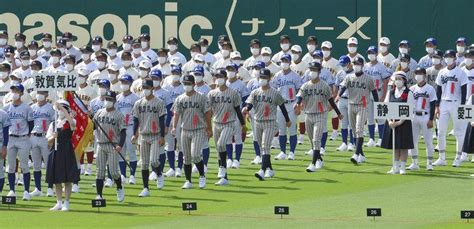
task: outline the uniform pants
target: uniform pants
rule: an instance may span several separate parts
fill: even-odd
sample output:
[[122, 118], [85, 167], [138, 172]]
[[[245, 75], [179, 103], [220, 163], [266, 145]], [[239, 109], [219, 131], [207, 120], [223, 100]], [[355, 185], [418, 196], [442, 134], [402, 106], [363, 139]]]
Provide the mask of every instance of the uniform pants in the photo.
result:
[[104, 180], [105, 178], [107, 165], [113, 180], [118, 180], [121, 176], [119, 168], [119, 157], [120, 157], [116, 151], [115, 150], [113, 144], [109, 143], [98, 143], [97, 146], [97, 157], [96, 161], [97, 165], [97, 172], [96, 179]]
[[50, 151], [48, 147], [48, 141], [46, 137], [41, 137], [32, 135], [30, 138], [31, 144], [31, 154], [33, 162], [33, 167], [35, 172], [41, 171], [41, 166], [43, 160], [47, 166], [48, 156], [50, 153]]
[[199, 163], [202, 159], [202, 153], [203, 145], [208, 139], [206, 132], [203, 128], [195, 130], [187, 130], [181, 129], [181, 138], [180, 140], [181, 144], [181, 148], [184, 155], [184, 164], [189, 165], [193, 163]]
[[338, 103], [338, 107], [340, 111], [343, 116], [343, 118], [341, 121], [341, 129], [348, 129], [349, 125], [348, 105], [348, 99], [344, 98], [340, 98], [339, 102]]
[[429, 120], [429, 114], [425, 114], [421, 116], [415, 115], [413, 120], [412, 121], [412, 126], [413, 138], [414, 148], [409, 150], [411, 153], [413, 159], [418, 159], [418, 147], [419, 135], [422, 134], [424, 138], [424, 140], [426, 147], [426, 151], [428, 159], [433, 159], [433, 153], [434, 151], [432, 135], [432, 129], [428, 129], [427, 124]]
[[159, 135], [155, 134], [152, 134], [148, 135], [141, 135], [142, 137], [140, 143], [140, 153], [142, 161], [142, 170], [149, 170], [150, 163], [152, 167], [153, 168], [157, 168], [160, 164], [159, 160], [159, 156], [160, 154], [164, 154], [164, 150], [162, 148], [159, 144]]
[[[129, 160], [132, 162], [137, 161], [136, 145], [131, 143], [131, 138], [133, 134], [133, 126], [127, 126], [126, 133], [126, 138], [125, 143], [122, 150], [122, 155], [126, 158], [127, 153], [129, 156]], [[121, 162], [124, 160], [120, 157], [119, 156], [119, 161]]]
[[312, 150], [313, 149], [319, 150], [321, 147], [321, 141], [323, 133], [327, 131], [327, 112], [322, 113], [306, 114], [306, 117], [305, 124], [310, 141], [313, 146]]
[[232, 122], [230, 123], [224, 123], [226, 124], [218, 123], [214, 123], [213, 128], [213, 133], [215, 141], [216, 147], [218, 153], [222, 152], [226, 152], [226, 145], [231, 143], [232, 137], [236, 131], [235, 130], [235, 123], [237, 122]]
[[7, 148], [7, 159], [9, 167], [8, 169], [8, 173], [15, 173], [16, 165], [16, 159], [18, 156], [20, 163], [20, 167], [23, 173], [28, 173], [29, 171], [28, 161], [31, 148], [31, 142], [29, 137], [28, 136], [20, 137], [14, 137], [10, 136], [9, 141]]
[[351, 128], [354, 132], [354, 136], [357, 138], [363, 138], [364, 126], [367, 119], [368, 111], [367, 107], [365, 107], [361, 104], [349, 104], [348, 109], [349, 117], [349, 121]]
[[277, 132], [278, 130], [278, 126], [275, 120], [271, 120], [265, 121], [257, 120], [256, 119], [255, 124], [256, 130], [255, 128], [254, 134], [256, 137], [258, 143], [261, 148], [261, 151], [262, 155], [270, 155], [271, 151], [270, 153], [271, 148], [270, 148], [272, 140], [274, 136]]
[[458, 114], [457, 109], [461, 102], [450, 102], [442, 100], [440, 104], [440, 110], [438, 132], [438, 146], [440, 152], [446, 152], [446, 138], [448, 127], [449, 118], [453, 121], [454, 127], [454, 134], [456, 138], [456, 152], [462, 152], [462, 146], [463, 146], [465, 131], [468, 124], [464, 121], [456, 119]]
[[285, 118], [279, 107], [278, 106], [277, 118], [278, 122], [279, 134], [281, 136], [286, 136], [288, 131], [289, 136], [293, 136], [297, 134], [297, 121], [293, 106], [294, 106], [295, 102], [291, 103], [285, 103], [285, 107], [286, 109], [291, 122], [292, 123], [290, 127], [287, 127]]

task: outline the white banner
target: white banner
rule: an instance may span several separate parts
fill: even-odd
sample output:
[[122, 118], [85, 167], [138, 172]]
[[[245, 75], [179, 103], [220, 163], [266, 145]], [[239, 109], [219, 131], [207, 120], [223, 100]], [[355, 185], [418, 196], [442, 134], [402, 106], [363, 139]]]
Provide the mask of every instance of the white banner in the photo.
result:
[[457, 114], [458, 112], [457, 119], [460, 120], [472, 122], [474, 121], [474, 105], [460, 105], [457, 109]]
[[374, 105], [374, 118], [377, 119], [390, 119], [405, 120], [409, 120], [413, 119], [414, 113], [414, 108], [413, 104], [404, 103], [392, 102], [385, 103], [383, 102], [375, 102]]
[[78, 89], [77, 78], [77, 74], [65, 73], [55, 73], [43, 72], [38, 74], [35, 78], [35, 90], [38, 91], [75, 91]]

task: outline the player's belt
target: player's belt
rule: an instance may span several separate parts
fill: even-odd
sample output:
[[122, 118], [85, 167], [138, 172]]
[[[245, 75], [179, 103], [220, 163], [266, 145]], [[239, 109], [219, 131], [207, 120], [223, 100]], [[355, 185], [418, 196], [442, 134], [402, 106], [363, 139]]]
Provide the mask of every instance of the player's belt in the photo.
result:
[[17, 138], [29, 136], [27, 135], [17, 135], [11, 134], [8, 136]]
[[452, 102], [457, 102], [457, 100], [443, 100], [441, 101]]
[[38, 137], [42, 137], [46, 136], [46, 133], [31, 133], [35, 136]]
[[296, 101], [294, 100], [286, 100], [285, 104], [286, 103], [289, 104], [287, 103], [292, 103]]
[[427, 113], [429, 112], [418, 111], [414, 113], [416, 114], [414, 115], [421, 116], [429, 114]]
[[348, 99], [348, 97], [346, 96], [341, 96], [340, 98], [344, 99]]

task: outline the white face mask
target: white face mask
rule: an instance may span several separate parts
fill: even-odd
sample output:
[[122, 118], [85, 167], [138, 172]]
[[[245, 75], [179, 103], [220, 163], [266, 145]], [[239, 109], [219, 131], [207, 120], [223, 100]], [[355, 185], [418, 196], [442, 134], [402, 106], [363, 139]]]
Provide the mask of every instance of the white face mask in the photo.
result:
[[349, 53], [352, 54], [356, 53], [357, 51], [357, 47], [349, 47], [347, 48]]
[[231, 60], [231, 62], [239, 66], [240, 66], [241, 62], [241, 60]]
[[107, 109], [112, 108], [114, 104], [112, 101], [106, 101], [108, 100], [104, 101], [104, 107]]
[[456, 46], [456, 49], [458, 53], [464, 53], [465, 49], [465, 47], [463, 46]]
[[315, 52], [313, 51], [316, 49], [316, 45], [312, 44], [307, 44], [307, 48], [309, 53]]
[[299, 59], [300, 55], [298, 54], [291, 54], [291, 57], [293, 61], [295, 61]]
[[133, 54], [137, 55], [141, 53], [141, 48], [133, 48]]
[[193, 90], [193, 86], [191, 85], [184, 85], [184, 88], [185, 92], [191, 92]]
[[97, 64], [98, 69], [104, 69], [106, 65], [107, 64], [103, 61], [98, 61]]
[[130, 50], [131, 48], [131, 44], [127, 43], [123, 43], [122, 46], [123, 49], [126, 50]]
[[122, 65], [127, 68], [130, 66], [131, 66], [132, 62], [133, 61], [127, 61], [129, 60], [125, 61], [127, 60], [122, 60]]
[[330, 56], [331, 52], [332, 51], [328, 51], [324, 50], [322, 51], [323, 55], [324, 58], [328, 58]]
[[178, 82], [180, 78], [180, 76], [178, 75], [173, 75], [171, 76], [172, 78], [172, 82]]
[[259, 82], [260, 86], [266, 86], [268, 84], [268, 80], [266, 79], [259, 79]]
[[53, 56], [54, 57], [50, 57], [52, 58], [50, 59], [52, 64], [56, 64], [59, 63], [59, 57]]
[[19, 99], [20, 97], [21, 96], [17, 93], [13, 93], [12, 99], [14, 100], [12, 101], [15, 101]]
[[120, 87], [122, 91], [128, 91], [130, 89], [130, 85], [126, 84], [121, 84]]
[[281, 67], [285, 70], [288, 70], [290, 66], [290, 64], [288, 63], [281, 63]]
[[197, 83], [199, 83], [203, 81], [203, 76], [197, 75], [195, 76], [194, 76], [196, 84]]
[[426, 47], [425, 49], [428, 54], [432, 54], [434, 52], [434, 48], [430, 47]]
[[101, 96], [105, 95], [106, 91], [106, 89], [104, 88], [98, 88], [98, 94]]
[[30, 60], [21, 60], [21, 62], [22, 66], [26, 67], [30, 65]]
[[156, 87], [160, 86], [161, 81], [157, 80], [153, 80], [153, 86]]
[[400, 62], [400, 65], [402, 69], [406, 69], [408, 67], [408, 63], [406, 62]]
[[65, 67], [66, 65], [66, 69], [69, 73], [70, 72], [74, 69], [74, 65], [72, 64], [66, 64]]
[[11, 85], [20, 84], [20, 81], [16, 80], [11, 80]]
[[395, 80], [395, 86], [400, 89], [401, 88], [405, 85], [404, 84], [403, 80]]
[[383, 46], [379, 46], [379, 49], [380, 53], [384, 53], [387, 52], [388, 48], [389, 47]]
[[34, 56], [36, 56], [37, 52], [38, 51], [34, 49], [30, 49], [29, 51], [28, 49], [29, 55], [33, 57]]
[[446, 63], [448, 66], [453, 64], [454, 62], [454, 58], [450, 57], [444, 59]]
[[190, 54], [192, 59], [194, 59], [194, 57], [199, 53], [195, 52], [191, 52]]
[[108, 49], [107, 52], [109, 55], [109, 56], [113, 56], [111, 57], [116, 56], [117, 52], [117, 49]]
[[215, 81], [218, 86], [221, 86], [225, 84], [226, 80], [223, 78], [217, 78], [216, 81]]
[[64, 112], [60, 110], [59, 112], [58, 110], [58, 118], [60, 119], [64, 119], [65, 117], [65, 113]]
[[259, 70], [254, 69], [252, 72], [252, 76], [255, 78], [258, 78], [260, 74]]
[[3, 46], [7, 44], [7, 39], [2, 38], [1, 40], [0, 38], [0, 46]]
[[468, 66], [472, 65], [473, 61], [471, 58], [466, 58], [465, 61], [465, 65]]
[[290, 44], [286, 43], [284, 44], [280, 44], [280, 48], [284, 51], [286, 51], [290, 48]]
[[260, 53], [260, 49], [258, 48], [250, 48], [250, 50], [253, 56], [258, 56]]
[[6, 72], [0, 72], [0, 79], [3, 79], [7, 77], [8, 75], [8, 73]]
[[144, 49], [148, 48], [148, 42], [146, 41], [141, 41], [141, 48]]
[[357, 74], [357, 72], [361, 72], [362, 70], [362, 66], [358, 65], [354, 65], [354, 70]]
[[83, 77], [78, 77], [77, 79], [77, 83], [80, 84], [82, 84], [86, 82], [86, 79]]
[[313, 79], [317, 79], [319, 76], [319, 72], [317, 72], [311, 71], [310, 74], [310, 78]]
[[52, 42], [50, 41], [47, 41], [43, 42], [44, 49], [45, 48], [50, 48], [52, 46]]
[[408, 54], [408, 49], [406, 48], [399, 48], [399, 53], [402, 54]]
[[147, 97], [151, 95], [151, 90], [149, 89], [144, 89], [143, 91], [145, 96]]
[[203, 53], [207, 52], [207, 48], [209, 47], [206, 46], [201, 46], [201, 52]]
[[171, 44], [172, 45], [167, 45], [168, 49], [171, 51], [175, 51], [177, 49], [177, 45]]
[[92, 45], [92, 48], [94, 52], [96, 52], [100, 50], [100, 48], [101, 50], [100, 45]]
[[437, 65], [441, 63], [441, 59], [437, 58], [431, 58], [432, 65]]
[[117, 74], [113, 73], [109, 73], [108, 76], [110, 81], [115, 81], [117, 78]]
[[45, 100], [45, 95], [41, 94], [37, 94], [36, 96], [36, 100], [39, 102], [41, 102]]
[[261, 58], [264, 63], [268, 63], [270, 60], [270, 56], [261, 56]]
[[139, 76], [142, 78], [145, 78], [148, 74], [148, 72], [144, 70], [140, 70], [139, 72]]
[[236, 72], [231, 71], [227, 71], [227, 77], [231, 79], [235, 78], [236, 74]]
[[227, 58], [229, 56], [230, 52], [231, 51], [223, 49], [222, 51], [221, 49], [221, 53], [224, 58]]
[[166, 63], [167, 59], [167, 57], [158, 57], [158, 60], [159, 64], [163, 64]]
[[424, 75], [415, 75], [415, 80], [419, 83], [423, 81], [424, 79]]
[[374, 54], [369, 54], [368, 57], [369, 60], [372, 61], [376, 60], [376, 55]]
[[86, 61], [90, 59], [90, 55], [88, 54], [82, 54], [81, 56], [84, 61]]
[[15, 47], [18, 49], [22, 48], [24, 44], [24, 42], [18, 41], [15, 42]]

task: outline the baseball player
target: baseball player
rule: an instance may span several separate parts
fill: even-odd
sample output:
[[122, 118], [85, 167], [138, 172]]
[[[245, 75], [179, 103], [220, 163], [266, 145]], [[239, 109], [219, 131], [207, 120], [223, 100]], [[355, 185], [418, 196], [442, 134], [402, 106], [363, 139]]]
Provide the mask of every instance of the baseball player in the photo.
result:
[[[302, 84], [302, 80], [301, 77], [290, 69], [291, 56], [287, 54], [283, 54], [281, 58], [281, 64], [282, 70], [277, 73], [270, 82], [270, 86], [278, 90], [278, 91], [286, 101], [285, 102], [285, 106], [291, 121], [292, 125], [287, 127], [285, 123], [282, 110], [278, 112], [279, 139], [280, 147], [281, 152], [275, 158], [275, 160], [284, 160], [288, 158], [288, 160], [294, 160], [294, 155], [297, 143], [296, 118], [294, 111], [294, 106], [296, 99], [296, 95], [298, 91]], [[287, 158], [286, 152], [287, 130], [290, 136], [290, 151]]]
[[[31, 154], [33, 161], [35, 187], [34, 191], [29, 194], [32, 196], [42, 196], [41, 187], [41, 179], [42, 175], [41, 170], [42, 161], [47, 163], [50, 150], [48, 147], [48, 139], [46, 138], [46, 134], [48, 130], [49, 125], [55, 120], [55, 112], [51, 103], [47, 102], [48, 92], [46, 91], [38, 91], [36, 97], [36, 103], [31, 106], [32, 111], [32, 115], [34, 122], [34, 126], [32, 131], [30, 139], [31, 143]], [[48, 184], [48, 194], [53, 194], [52, 185], [54, 184]]]
[[[399, 54], [398, 58], [393, 60], [390, 67], [392, 72], [398, 71], [397, 68], [399, 65], [400, 64], [402, 55], [406, 55], [409, 57], [409, 54], [411, 50], [410, 43], [406, 40], [401, 40], [399, 44]], [[416, 61], [412, 58], [409, 58], [408, 64], [409, 69], [416, 69], [416, 68], [418, 65]]]
[[247, 99], [245, 107], [242, 110], [243, 115], [248, 116], [250, 111], [255, 108], [254, 114], [255, 124], [254, 135], [255, 135], [262, 154], [262, 158], [261, 169], [254, 174], [261, 182], [266, 178], [271, 178], [275, 175], [271, 164], [270, 145], [274, 134], [278, 131], [277, 118], [277, 107], [279, 107], [284, 117], [287, 128], [292, 124], [285, 105], [285, 100], [278, 90], [270, 87], [271, 71], [265, 68], [260, 70], [259, 82], [261, 87], [253, 91]]
[[[336, 101], [341, 112], [343, 116], [341, 123], [341, 130], [342, 144], [335, 150], [340, 151], [344, 151], [348, 150], [350, 151], [354, 151], [355, 147], [354, 145], [355, 143], [353, 136], [352, 129], [349, 129], [348, 103], [348, 98], [347, 91], [346, 91], [339, 97], [339, 101]], [[336, 86], [339, 90], [342, 86], [343, 81], [348, 75], [354, 72], [349, 56], [344, 55], [339, 58], [339, 63], [342, 68], [336, 75]], [[346, 141], [349, 135], [349, 143]]]
[[[166, 144], [165, 148], [167, 152], [167, 156], [170, 168], [166, 173], [166, 176], [173, 176], [180, 177], [182, 173], [183, 162], [184, 158], [183, 153], [178, 148], [179, 142], [177, 138], [171, 134], [171, 130], [166, 135]], [[169, 92], [170, 101], [172, 101], [171, 107], [174, 103], [174, 102], [178, 96], [184, 93], [184, 88], [180, 81], [181, 75], [181, 69], [178, 65], [172, 68], [172, 76], [166, 77], [163, 83], [163, 88]], [[178, 150], [178, 168], [175, 169], [175, 151]], [[180, 136], [180, 125], [178, 125], [176, 136]], [[165, 83], [169, 78], [169, 83]]]
[[8, 115], [3, 109], [0, 109], [0, 131], [2, 131], [2, 133], [0, 136], [1, 139], [0, 144], [1, 148], [0, 157], [0, 193], [2, 193], [5, 182], [4, 171], [4, 166], [5, 160], [7, 156], [7, 149], [9, 138], [9, 129], [11, 125], [9, 116]]
[[394, 69], [397, 71], [402, 71], [406, 74], [403, 75], [406, 75], [407, 86], [410, 87], [416, 83], [414, 79], [414, 70], [416, 69], [416, 65], [411, 66], [410, 61], [412, 59], [409, 54], [400, 54], [399, 59], [399, 61], [398, 66]]
[[[378, 52], [377, 47], [373, 46], [370, 46], [367, 51], [369, 62], [365, 64], [364, 69], [365, 74], [372, 77], [374, 81], [376, 90], [377, 90], [379, 98], [385, 98], [387, 91], [387, 87], [389, 79], [391, 74], [387, 68], [383, 64], [378, 61], [376, 56]], [[369, 141], [365, 145], [368, 147], [380, 146], [383, 134], [384, 120], [377, 120], [378, 127], [379, 139], [375, 143], [375, 131], [374, 108], [374, 101], [372, 97], [368, 100], [368, 121], [367, 119], [369, 134]]]
[[358, 46], [358, 42], [357, 38], [353, 37], [350, 37], [347, 41], [347, 48], [348, 52], [347, 56], [350, 58], [351, 62], [355, 60], [357, 58], [363, 58], [361, 59], [364, 60], [365, 63], [365, 57], [357, 52]]
[[162, 172], [166, 157], [163, 149], [165, 133], [165, 121], [166, 109], [163, 101], [153, 95], [153, 80], [149, 79], [145, 79], [142, 84], [144, 97], [139, 100], [134, 104], [133, 111], [133, 133], [132, 142], [135, 142], [140, 133], [140, 152], [142, 163], [142, 171], [143, 189], [139, 196], [140, 197], [144, 197], [149, 196], [149, 166], [151, 165], [152, 169], [157, 175], [157, 186], [159, 190], [164, 187], [164, 179]]
[[31, 107], [21, 101], [21, 97], [24, 92], [24, 87], [20, 84], [14, 84], [10, 87], [12, 94], [13, 102], [7, 105], [3, 108], [7, 113], [10, 119], [12, 125], [9, 129], [9, 143], [7, 147], [8, 175], [8, 179], [10, 188], [10, 192], [6, 196], [16, 196], [15, 191], [15, 179], [16, 159], [18, 157], [23, 175], [24, 183], [24, 187], [23, 200], [30, 200], [31, 198], [29, 193], [30, 181], [30, 174], [28, 164], [28, 159], [31, 148], [31, 144], [29, 136], [34, 126], [33, 113]]
[[415, 103], [415, 117], [412, 122], [414, 148], [409, 151], [412, 158], [412, 164], [406, 169], [411, 170], [419, 170], [418, 157], [418, 140], [421, 133], [424, 137], [424, 141], [426, 146], [427, 160], [426, 170], [434, 170], [432, 165], [433, 161], [433, 155], [434, 151], [433, 140], [431, 136], [436, 102], [437, 98], [435, 89], [427, 83], [426, 69], [420, 67], [415, 70], [415, 80], [418, 82], [409, 89], [413, 92]]
[[463, 62], [465, 57], [464, 58], [464, 54], [466, 51], [466, 47], [468, 43], [468, 42], [467, 38], [463, 37], [459, 37], [456, 41], [456, 65], [458, 66]]
[[182, 65], [184, 65], [187, 61], [184, 55], [178, 51], [178, 46], [179, 42], [177, 38], [175, 37], [170, 37], [167, 42], [167, 47], [169, 51], [168, 54], [168, 60], [170, 60], [174, 58], [174, 57], [178, 57], [179, 59], [179, 63]]
[[438, 50], [435, 50], [431, 58], [431, 61], [432, 63], [430, 67], [426, 68], [427, 82], [429, 84], [434, 88], [436, 88], [436, 79], [439, 72], [444, 67], [442, 61], [443, 63], [442, 57], [443, 59], [443, 53], [441, 50], [437, 49]]
[[[231, 143], [228, 147], [227, 156], [228, 157], [227, 162], [227, 167], [238, 168], [240, 167], [240, 162], [241, 156], [243, 149], [243, 140], [244, 140], [242, 136], [246, 136], [246, 132], [245, 128], [240, 128], [240, 123], [234, 122], [235, 128], [234, 136], [235, 144], [235, 160], [233, 160], [232, 154], [233, 148]], [[240, 97], [241, 97], [241, 101], [245, 101], [248, 97], [250, 93], [247, 89], [246, 85], [239, 79], [238, 79], [236, 75], [238, 70], [238, 66], [233, 63], [226, 66], [226, 73], [227, 79], [226, 86], [232, 90], [237, 91]]]
[[[121, 112], [124, 117], [124, 120], [126, 128], [126, 139], [121, 153], [125, 158], [128, 153], [130, 164], [130, 175], [128, 183], [131, 184], [135, 184], [135, 174], [137, 166], [137, 162], [136, 145], [131, 142], [131, 139], [133, 135], [133, 119], [132, 110], [134, 105], [139, 98], [136, 94], [132, 93], [130, 89], [133, 79], [131, 75], [124, 75], [120, 77], [120, 89], [122, 92], [117, 96], [116, 107], [117, 105], [117, 110]], [[120, 156], [119, 161], [119, 166], [122, 178], [125, 182], [126, 174], [126, 163]]]
[[306, 46], [308, 51], [302, 58], [302, 60], [308, 64], [312, 62], [312, 56], [313, 52], [317, 49], [318, 45], [318, 41], [316, 36], [308, 36], [306, 42]]
[[431, 59], [436, 50], [437, 46], [437, 40], [434, 38], [431, 37], [427, 39], [424, 44], [425, 45], [425, 49], [427, 53], [428, 54], [424, 56], [419, 60], [418, 65], [420, 67], [426, 69], [430, 67], [431, 67], [432, 63]]
[[[291, 46], [291, 41], [289, 36], [285, 34], [286, 35], [281, 35], [279, 40], [281, 51], [280, 51], [274, 55], [271, 59], [271, 61], [278, 65], [280, 65], [282, 58], [282, 56], [286, 54], [289, 55], [291, 54], [290, 48]], [[290, 61], [291, 63], [291, 60]]]
[[221, 70], [216, 73], [216, 84], [218, 88], [211, 91], [208, 95], [209, 105], [214, 115], [213, 120], [213, 133], [218, 153], [218, 160], [219, 168], [218, 175], [219, 181], [214, 184], [219, 185], [228, 185], [226, 156], [227, 146], [231, 141], [232, 137], [234, 136], [236, 125], [233, 123], [236, 122], [236, 116], [237, 116], [241, 129], [246, 124], [241, 112], [241, 97], [238, 92], [229, 88], [226, 84], [227, 79], [226, 72]]
[[363, 73], [364, 60], [361, 58], [355, 58], [352, 62], [354, 70], [354, 73], [348, 74], [342, 83], [342, 87], [339, 92], [339, 97], [343, 96], [344, 93], [347, 89], [348, 103], [348, 108], [349, 122], [351, 129], [355, 131], [354, 134], [356, 138], [356, 150], [350, 160], [356, 165], [363, 163], [365, 160], [365, 156], [362, 149], [363, 141], [363, 132], [365, 123], [367, 119], [368, 108], [367, 106], [369, 97], [371, 92], [374, 102], [378, 102], [378, 95], [373, 78]]
[[439, 118], [438, 136], [439, 158], [432, 164], [435, 166], [442, 166], [446, 165], [446, 134], [448, 126], [448, 122], [450, 118], [452, 119], [454, 128], [454, 133], [456, 137], [456, 157], [453, 163], [454, 167], [460, 166], [461, 162], [462, 148], [464, 139], [465, 129], [467, 124], [462, 121], [457, 119], [457, 107], [461, 104], [465, 104], [467, 91], [467, 86], [468, 80], [464, 71], [456, 65], [456, 52], [453, 50], [447, 50], [443, 56], [447, 66], [440, 71], [436, 79], [437, 89], [437, 102], [436, 113]]
[[206, 185], [206, 180], [203, 161], [202, 160], [202, 146], [205, 141], [212, 137], [211, 120], [212, 113], [210, 109], [207, 97], [198, 93], [194, 90], [195, 82], [194, 76], [190, 75], [185, 75], [183, 78], [183, 82], [185, 93], [179, 96], [176, 100], [173, 106], [174, 116], [172, 133], [176, 134], [177, 125], [181, 125], [181, 134], [178, 138], [184, 155], [184, 168], [186, 180], [182, 188], [184, 189], [188, 189], [192, 188], [191, 172], [192, 168], [191, 163], [195, 164], [199, 173], [199, 188], [203, 189]]
[[120, 54], [121, 59], [122, 67], [120, 70], [120, 74], [118, 75], [127, 75], [125, 74], [132, 76], [133, 80], [139, 79], [138, 78], [138, 71], [133, 67], [132, 62], [133, 58], [131, 53], [127, 51], [125, 51]]
[[[125, 143], [127, 126], [125, 124], [125, 119], [122, 113], [115, 109], [116, 93], [112, 91], [107, 91], [104, 96], [105, 99], [103, 108], [97, 111], [94, 115], [97, 142], [97, 164], [96, 183], [97, 195], [96, 199], [103, 199], [102, 194], [103, 192], [104, 182], [107, 166], [117, 186], [117, 199], [120, 203], [124, 200], [125, 194], [122, 185], [119, 167], [119, 156]], [[96, 126], [96, 125], [100, 125], [102, 127]]]
[[[472, 49], [467, 52], [466, 51], [464, 63], [465, 64], [462, 68], [462, 69], [465, 73], [469, 83], [467, 87], [467, 99], [471, 98], [474, 93], [474, 63], [473, 65], [474, 59], [474, 49]], [[462, 157], [461, 155], [461, 160], [467, 160], [467, 152], [463, 152]], [[474, 162], [474, 157], [472, 157], [471, 162]]]
[[243, 66], [245, 68], [250, 71], [251, 70], [252, 70], [256, 62], [261, 60], [261, 56], [260, 54], [262, 46], [261, 42], [257, 39], [252, 39], [250, 42], [250, 51], [252, 55], [244, 61]]
[[321, 63], [313, 62], [309, 66], [311, 70], [309, 74], [310, 81], [303, 84], [297, 95], [297, 102], [295, 106], [295, 113], [298, 115], [303, 108], [306, 115], [305, 120], [305, 125], [308, 130], [308, 136], [312, 144], [313, 154], [313, 160], [306, 170], [308, 172], [314, 172], [318, 169], [322, 168], [323, 162], [320, 151], [323, 132], [327, 131], [327, 112], [330, 104], [338, 115], [339, 119], [342, 119], [342, 115], [336, 105], [332, 96], [332, 89], [327, 83], [319, 78], [322, 67]]
[[[265, 67], [265, 63], [261, 61], [257, 61], [253, 67], [253, 78], [247, 83], [247, 87], [248, 91], [252, 92], [260, 87], [259, 79], [260, 69], [266, 68]], [[252, 129], [253, 147], [255, 151], [255, 156], [254, 160], [251, 161], [251, 164], [261, 164], [261, 156], [260, 147], [257, 141], [256, 135], [254, 134], [255, 130], [255, 121], [253, 117], [254, 117], [254, 110], [252, 110], [248, 113], [250, 113], [249, 117]]]

